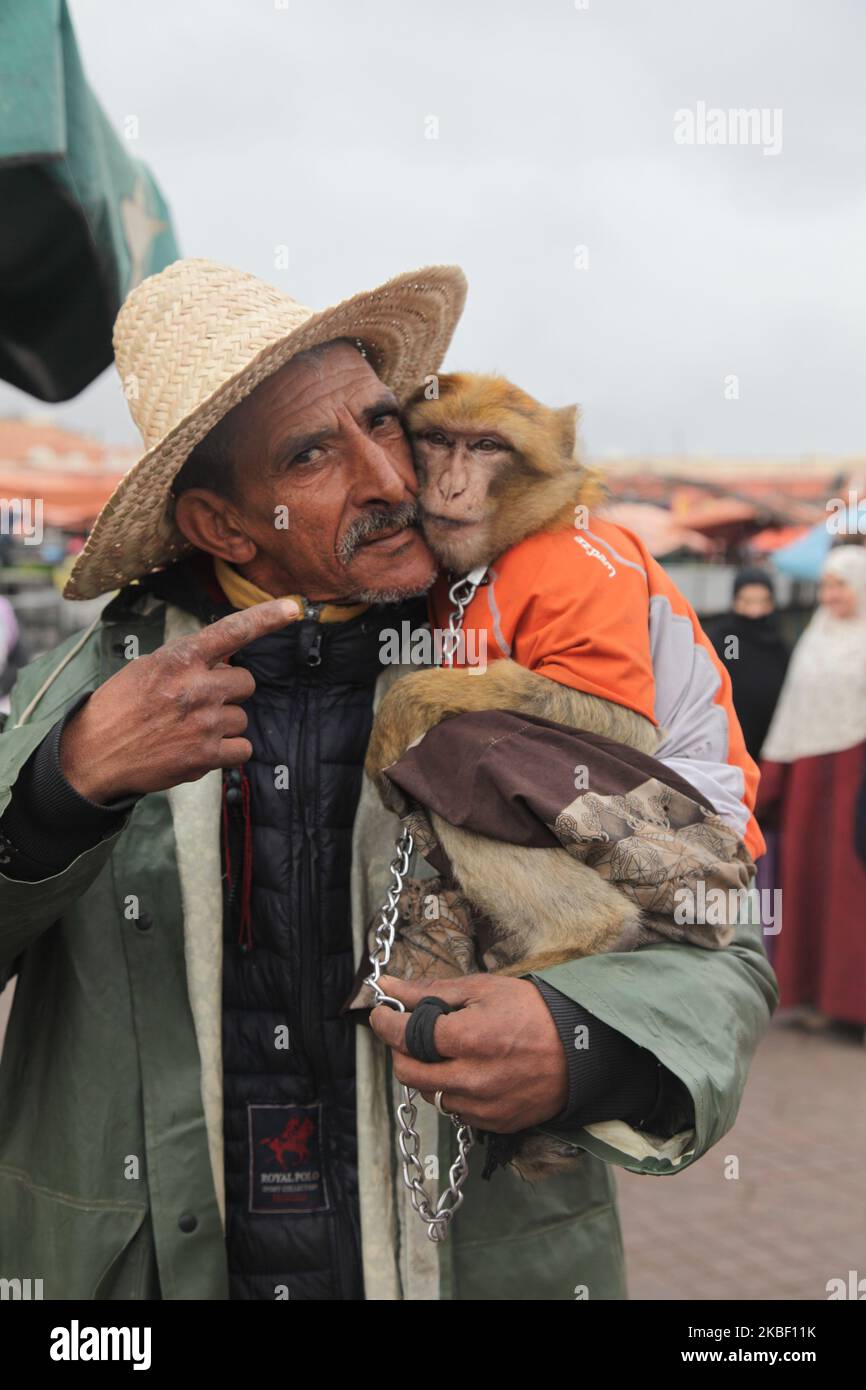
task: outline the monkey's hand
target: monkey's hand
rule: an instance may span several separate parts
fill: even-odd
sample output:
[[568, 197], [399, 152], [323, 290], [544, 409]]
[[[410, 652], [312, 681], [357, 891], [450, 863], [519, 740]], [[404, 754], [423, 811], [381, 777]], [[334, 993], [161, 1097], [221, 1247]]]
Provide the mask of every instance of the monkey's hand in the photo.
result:
[[439, 667], [411, 673], [397, 680], [384, 697], [377, 712], [368, 747], [365, 765], [368, 776], [378, 783], [383, 770], [399, 759], [407, 749], [432, 727], [445, 719], [464, 713], [490, 709], [531, 711], [539, 682], [549, 690], [557, 689], [553, 682], [532, 673], [509, 659], [494, 660], [485, 671]]

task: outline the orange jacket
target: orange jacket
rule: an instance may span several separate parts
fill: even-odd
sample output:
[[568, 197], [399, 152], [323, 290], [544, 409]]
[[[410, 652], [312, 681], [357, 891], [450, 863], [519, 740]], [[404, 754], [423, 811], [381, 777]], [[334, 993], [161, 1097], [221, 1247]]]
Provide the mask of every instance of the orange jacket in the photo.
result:
[[[665, 735], [656, 756], [707, 796], [724, 820], [738, 829], [754, 859], [766, 849], [754, 812], [759, 770], [748, 754], [733, 704], [730, 679], [692, 608], [636, 535], [593, 514], [585, 527], [536, 534], [505, 552], [489, 569], [489, 577], [465, 611], [464, 630], [475, 629], [488, 661], [506, 656], [538, 674], [633, 709], [661, 727]], [[447, 579], [440, 577], [429, 596], [433, 627], [446, 629], [450, 610]]]

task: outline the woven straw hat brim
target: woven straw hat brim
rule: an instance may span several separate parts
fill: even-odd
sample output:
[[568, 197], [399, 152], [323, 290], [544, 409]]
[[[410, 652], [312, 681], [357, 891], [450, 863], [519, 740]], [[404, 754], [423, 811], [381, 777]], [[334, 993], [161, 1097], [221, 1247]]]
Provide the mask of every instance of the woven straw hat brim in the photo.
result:
[[194, 447], [201, 442], [221, 418], [296, 354], [339, 337], [358, 338], [364, 345], [372, 367], [401, 402], [441, 365], [464, 305], [467, 285], [461, 269], [451, 266], [434, 266], [401, 275], [373, 290], [352, 297], [331, 308], [311, 314], [296, 330], [282, 332], [212, 391], [133, 465], [100, 511], [64, 587], [64, 598], [91, 599], [168, 565], [193, 549], [172, 522], [169, 488]]

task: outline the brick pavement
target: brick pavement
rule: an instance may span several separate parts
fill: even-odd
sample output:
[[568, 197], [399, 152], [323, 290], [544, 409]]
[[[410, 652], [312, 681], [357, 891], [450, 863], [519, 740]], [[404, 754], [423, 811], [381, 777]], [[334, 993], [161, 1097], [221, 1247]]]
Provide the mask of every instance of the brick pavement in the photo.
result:
[[[820, 1035], [806, 1032], [792, 1012], [778, 1014], [753, 1063], [738, 1119], [732, 1130], [696, 1164], [676, 1176], [648, 1177], [616, 1170], [631, 1298], [676, 1300], [735, 1299], [825, 1299], [827, 1279], [846, 1276], [851, 1268], [866, 1276], [866, 1052], [862, 1030], [837, 1027]], [[725, 1178], [725, 1160], [731, 1154], [739, 1159], [739, 1178]]]

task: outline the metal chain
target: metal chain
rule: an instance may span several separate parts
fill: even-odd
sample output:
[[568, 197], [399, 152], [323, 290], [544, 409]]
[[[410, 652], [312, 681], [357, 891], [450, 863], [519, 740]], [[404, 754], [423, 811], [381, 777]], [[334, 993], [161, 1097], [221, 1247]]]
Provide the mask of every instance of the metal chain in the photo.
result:
[[[427, 1237], [436, 1244], [446, 1238], [449, 1225], [464, 1199], [461, 1189], [469, 1173], [468, 1155], [474, 1143], [473, 1129], [452, 1112], [449, 1117], [455, 1129], [458, 1153], [448, 1173], [448, 1184], [439, 1197], [435, 1207], [423, 1184], [424, 1170], [420, 1154], [420, 1138], [415, 1127], [417, 1112], [415, 1101], [418, 1091], [401, 1084], [402, 1099], [398, 1107], [398, 1143], [402, 1161], [403, 1181], [410, 1193], [413, 1208], [427, 1225]], [[389, 867], [392, 880], [380, 912], [375, 934], [375, 947], [369, 958], [372, 969], [366, 980], [374, 994], [376, 1005], [385, 1003], [404, 1013], [405, 1004], [386, 994], [378, 980], [390, 961], [394, 943], [399, 901], [414, 846], [413, 835], [405, 826], [396, 844], [396, 854]], [[465, 612], [486, 573], [486, 567], [480, 567], [454, 583], [449, 590], [449, 599], [454, 606], [450, 614], [442, 656], [442, 665], [452, 666]]]
[[454, 606], [449, 616], [448, 628], [446, 634], [446, 640], [443, 644], [442, 666], [452, 666], [462, 627], [464, 612], [474, 597], [477, 590], [487, 573], [487, 566], [482, 566], [470, 572], [464, 577], [458, 580], [449, 588], [448, 595], [450, 601]]

